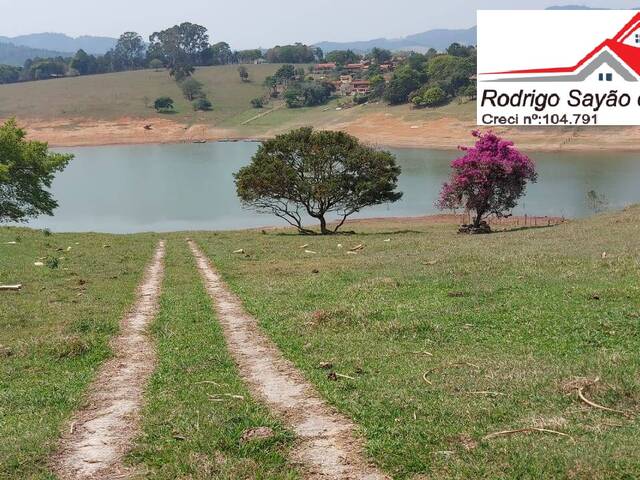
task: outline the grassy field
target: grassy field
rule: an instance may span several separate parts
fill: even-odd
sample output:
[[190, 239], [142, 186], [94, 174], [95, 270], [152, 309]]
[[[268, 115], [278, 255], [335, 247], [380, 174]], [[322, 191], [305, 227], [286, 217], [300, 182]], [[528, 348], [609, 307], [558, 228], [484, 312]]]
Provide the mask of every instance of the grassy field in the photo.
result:
[[[287, 233], [202, 233], [194, 236], [245, 303], [284, 352], [333, 404], [356, 421], [367, 441], [368, 454], [396, 478], [505, 478], [631, 479], [640, 476], [640, 437], [637, 418], [589, 407], [577, 397], [576, 388], [583, 385], [586, 398], [615, 409], [640, 413], [640, 292], [637, 281], [640, 271], [639, 206], [624, 212], [549, 228], [523, 230], [470, 237], [456, 235], [454, 226], [413, 223], [357, 225], [358, 235], [306, 239]], [[550, 429], [570, 436], [534, 431], [484, 439], [493, 432], [531, 427]], [[335, 372], [353, 377], [334, 381], [319, 364], [329, 361]], [[352, 256], [345, 252], [360, 243], [365, 249]], [[243, 247], [247, 256], [231, 253]], [[301, 244], [318, 254], [307, 254]]]
[[244, 112], [251, 111], [250, 100], [264, 93], [263, 82], [266, 76], [273, 74], [280, 66], [275, 64], [247, 65], [251, 82], [241, 83], [236, 65], [199, 68], [194, 76], [205, 85], [204, 90], [215, 106], [211, 112], [194, 112], [190, 102], [184, 99], [179, 87], [166, 71], [146, 70], [5, 85], [0, 86], [0, 119], [16, 115], [22, 118], [53, 120], [61, 118], [79, 118], [109, 120], [116, 120], [124, 117], [145, 118], [158, 115], [153, 108], [153, 101], [160, 96], [170, 96], [176, 103], [176, 113], [162, 116], [182, 122], [192, 123], [201, 122], [214, 124], [233, 123], [233, 119]]
[[[246, 388], [238, 377], [235, 365], [226, 350], [220, 327], [216, 321], [210, 300], [203, 287], [193, 259], [184, 240], [177, 236], [168, 245], [161, 309], [153, 328], [158, 347], [159, 364], [151, 381], [146, 397], [147, 404], [143, 413], [144, 429], [136, 447], [129, 460], [145, 473], [140, 477], [172, 480], [177, 478], [234, 480], [246, 478], [283, 480], [298, 478], [296, 471], [287, 461], [287, 451], [293, 437], [259, 405], [250, 398]], [[242, 438], [245, 432], [260, 427], [270, 427], [276, 433], [271, 439], [244, 442]]]
[[[625, 211], [547, 228], [520, 229], [483, 236], [458, 236], [453, 225], [413, 221], [352, 223], [358, 233], [331, 237], [301, 237], [289, 231], [202, 232], [191, 234], [280, 348], [305, 374], [327, 400], [357, 423], [370, 457], [395, 479], [510, 479], [514, 478], [633, 479], [640, 474], [638, 415], [640, 411], [640, 290], [637, 283], [640, 270], [640, 206]], [[45, 460], [71, 411], [76, 408], [97, 367], [109, 354], [107, 343], [128, 305], [158, 237], [154, 235], [117, 236], [86, 234], [55, 234], [6, 227], [0, 230], [0, 283], [25, 283], [22, 292], [0, 292], [0, 439], [12, 438], [0, 446], [0, 478], [49, 478]], [[294, 438], [268, 411], [249, 396], [227, 352], [211, 306], [181, 234], [167, 234], [168, 248], [160, 314], [151, 328], [158, 347], [158, 365], [147, 391], [141, 435], [127, 461], [139, 467], [144, 478], [295, 479], [300, 475], [286, 457]], [[271, 427], [276, 435], [265, 441], [243, 442], [245, 431], [261, 426]], [[485, 438], [497, 431], [538, 427], [556, 432], [524, 432]], [[627, 413], [622, 414], [591, 407], [577, 397], [579, 386], [592, 402]], [[58, 268], [33, 266], [40, 259], [52, 266], [58, 257]], [[355, 254], [346, 253], [357, 244], [365, 246]], [[246, 255], [231, 253], [242, 247]]]
[[[111, 353], [107, 342], [117, 329], [119, 320], [131, 303], [145, 266], [151, 257], [155, 241], [154, 235], [141, 235], [129, 237], [87, 234], [62, 234], [46, 235], [41, 231], [4, 227], [0, 231], [0, 284], [25, 284], [21, 292], [0, 292], [0, 439], [0, 478], [30, 479], [49, 478], [46, 467], [46, 457], [54, 447], [61, 427], [74, 408], [78, 407], [82, 394], [99, 366]], [[41, 260], [46, 266], [36, 267], [34, 263]], [[53, 266], [57, 260], [58, 268], [49, 268], [47, 264]]]

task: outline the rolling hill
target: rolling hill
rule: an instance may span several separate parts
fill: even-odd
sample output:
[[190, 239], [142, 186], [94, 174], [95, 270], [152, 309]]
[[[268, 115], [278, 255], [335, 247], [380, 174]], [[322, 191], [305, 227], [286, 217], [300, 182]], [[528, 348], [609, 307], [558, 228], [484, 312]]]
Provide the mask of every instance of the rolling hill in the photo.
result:
[[431, 48], [442, 51], [451, 44], [455, 42], [466, 45], [476, 45], [477, 30], [475, 26], [468, 29], [439, 29], [431, 30], [397, 39], [393, 39], [381, 38], [363, 41], [343, 42], [333, 42], [323, 41], [314, 45], [320, 47], [325, 53], [337, 50], [345, 50], [349, 49], [359, 53], [366, 53], [375, 47], [388, 49], [392, 51], [411, 50], [419, 52], [427, 51]]
[[16, 66], [22, 66], [27, 59], [38, 57], [55, 57], [60, 56], [67, 57], [72, 55], [71, 53], [38, 48], [34, 48], [16, 45], [12, 43], [7, 43], [0, 41], [0, 64]]
[[90, 54], [103, 54], [115, 46], [117, 39], [108, 37], [92, 36], [80, 36], [76, 38], [60, 33], [36, 33], [12, 37], [4, 37], [0, 36], [0, 42], [5, 43], [11, 43], [17, 46], [28, 47], [35, 49], [39, 49], [50, 50], [60, 52], [75, 52], [81, 48]]

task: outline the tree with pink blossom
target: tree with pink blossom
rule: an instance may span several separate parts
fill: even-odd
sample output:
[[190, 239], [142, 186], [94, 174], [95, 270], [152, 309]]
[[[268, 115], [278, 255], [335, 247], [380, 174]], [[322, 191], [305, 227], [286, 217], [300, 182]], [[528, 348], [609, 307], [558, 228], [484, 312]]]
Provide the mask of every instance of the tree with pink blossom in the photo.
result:
[[474, 213], [473, 224], [463, 231], [476, 232], [490, 231], [484, 219], [490, 213], [500, 217], [509, 216], [509, 212], [517, 205], [517, 200], [523, 196], [528, 182], [535, 183], [537, 179], [534, 163], [530, 158], [515, 148], [513, 142], [503, 139], [491, 132], [473, 131], [472, 135], [478, 139], [474, 147], [460, 147], [466, 154], [451, 163], [453, 172], [449, 181], [443, 185], [437, 205], [441, 209], [449, 209], [464, 208]]

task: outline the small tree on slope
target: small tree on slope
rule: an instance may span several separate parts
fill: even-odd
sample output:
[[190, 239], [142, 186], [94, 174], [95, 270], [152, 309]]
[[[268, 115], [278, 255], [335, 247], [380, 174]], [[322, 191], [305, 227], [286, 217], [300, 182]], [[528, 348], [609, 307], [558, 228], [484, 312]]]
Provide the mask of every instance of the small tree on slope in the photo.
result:
[[35, 217], [42, 214], [51, 215], [57, 204], [48, 190], [54, 178], [55, 173], [64, 169], [73, 156], [49, 152], [46, 143], [25, 140], [26, 132], [19, 128], [14, 120], [10, 120], [0, 127], [0, 223], [11, 221], [23, 221], [30, 217]]
[[518, 199], [524, 195], [527, 182], [536, 182], [537, 178], [534, 164], [530, 158], [515, 148], [512, 142], [503, 139], [491, 132], [483, 133], [475, 130], [472, 135], [478, 139], [474, 147], [462, 147], [466, 155], [453, 161], [451, 165], [453, 172], [450, 180], [443, 185], [437, 206], [442, 209], [464, 208], [475, 213], [471, 231], [479, 232], [485, 215], [493, 214], [499, 217], [508, 216], [508, 212], [516, 206]]
[[[303, 215], [319, 220], [321, 234], [335, 233], [344, 223], [347, 218], [365, 207], [399, 200], [403, 194], [395, 191], [400, 170], [392, 154], [361, 145], [357, 139], [342, 132], [324, 131], [315, 131], [311, 128], [301, 128], [264, 142], [252, 159], [252, 163], [235, 174], [237, 192], [243, 204], [260, 212], [271, 213], [283, 219], [297, 228], [300, 233], [311, 234], [315, 232], [303, 226]], [[340, 216], [337, 224], [332, 230], [327, 227], [327, 216], [330, 212]]]

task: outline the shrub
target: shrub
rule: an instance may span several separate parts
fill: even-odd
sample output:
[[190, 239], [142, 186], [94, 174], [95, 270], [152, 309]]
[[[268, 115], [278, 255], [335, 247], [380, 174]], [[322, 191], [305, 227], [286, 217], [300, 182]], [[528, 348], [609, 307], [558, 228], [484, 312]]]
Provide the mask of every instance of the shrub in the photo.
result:
[[360, 105], [365, 103], [369, 101], [369, 96], [367, 95], [361, 94], [357, 94], [353, 96], [353, 101], [356, 105]]
[[203, 96], [202, 87], [203, 89], [203, 84], [197, 80], [193, 78], [189, 77], [180, 82], [180, 86], [184, 96], [187, 100], [192, 101], [199, 97]]
[[164, 64], [160, 59], [154, 58], [149, 63], [149, 67], [157, 71], [158, 71], [164, 68]]
[[154, 103], [154, 107], [158, 113], [166, 113], [174, 110], [174, 101], [170, 97], [164, 96], [165, 97], [160, 97], [156, 99]]
[[200, 98], [199, 98], [193, 102], [193, 107], [195, 111], [208, 111], [212, 110], [213, 106], [211, 101], [209, 101], [206, 97], [202, 97]]
[[412, 102], [419, 107], [435, 107], [439, 106], [443, 104], [447, 101], [447, 96], [445, 91], [438, 86], [428, 87], [423, 93], [418, 94], [412, 98]]
[[264, 102], [263, 98], [259, 97], [258, 97], [251, 100], [251, 104], [253, 108], [259, 109], [264, 107]]

